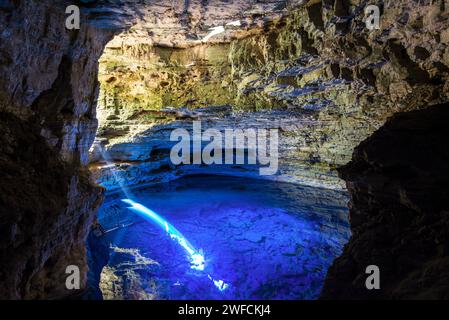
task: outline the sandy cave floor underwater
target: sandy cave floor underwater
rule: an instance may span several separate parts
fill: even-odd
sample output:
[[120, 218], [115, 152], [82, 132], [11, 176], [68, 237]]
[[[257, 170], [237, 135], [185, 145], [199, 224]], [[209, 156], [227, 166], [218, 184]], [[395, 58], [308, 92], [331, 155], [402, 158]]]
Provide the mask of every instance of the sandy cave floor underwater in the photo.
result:
[[201, 252], [205, 259], [204, 270], [194, 270], [185, 249], [170, 237], [163, 228], [128, 209], [129, 205], [123, 202], [124, 194], [114, 194], [108, 196], [99, 213], [99, 221], [109, 233], [97, 239], [107, 244], [109, 251], [109, 261], [101, 272], [100, 289], [104, 299], [314, 299], [318, 297], [329, 266], [341, 252], [350, 235], [348, 219], [347, 196], [346, 192], [289, 184], [232, 177], [210, 176], [188, 176], [172, 182], [132, 190], [132, 199], [162, 216], [182, 234], [192, 246]]

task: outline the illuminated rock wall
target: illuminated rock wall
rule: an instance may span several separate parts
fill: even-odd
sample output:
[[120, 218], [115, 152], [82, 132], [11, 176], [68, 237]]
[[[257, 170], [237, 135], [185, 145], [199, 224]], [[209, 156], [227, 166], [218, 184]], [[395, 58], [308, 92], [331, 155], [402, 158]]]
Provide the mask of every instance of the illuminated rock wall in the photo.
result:
[[[328, 187], [341, 187], [335, 168], [348, 162], [355, 147], [384, 123], [388, 117], [397, 112], [416, 109], [447, 100], [449, 68], [446, 30], [448, 10], [436, 4], [386, 1], [382, 6], [381, 29], [371, 31], [366, 28], [364, 14], [365, 2], [357, 1], [347, 4], [343, 1], [310, 1], [266, 19], [263, 29], [254, 24], [245, 27], [246, 37], [235, 39], [218, 36], [214, 41], [219, 43], [192, 47], [194, 40], [174, 44], [175, 48], [166, 48], [149, 39], [143, 45], [139, 37], [131, 33], [120, 34], [110, 45], [101, 61], [101, 85], [99, 142], [111, 153], [139, 140], [150, 139], [165, 124], [169, 129], [177, 119], [163, 112], [167, 107], [196, 109], [211, 106], [230, 105], [233, 111], [228, 117], [228, 121], [234, 123], [232, 118], [246, 119], [234, 124], [238, 127], [251, 126], [260, 121], [268, 121], [271, 127], [280, 129], [283, 143], [291, 145], [280, 154], [281, 162], [291, 169], [279, 174], [293, 176], [299, 181], [308, 181]], [[281, 110], [283, 119], [296, 119], [296, 124], [283, 125], [269, 121], [273, 109]], [[134, 181], [153, 180], [147, 171], [143, 171]], [[140, 163], [129, 163], [126, 167], [130, 172], [141, 167]], [[152, 162], [149, 157], [141, 156], [138, 161]], [[127, 161], [123, 154], [120, 158], [111, 160]], [[102, 160], [94, 156], [93, 161]]]
[[[378, 128], [395, 112], [423, 108], [435, 103], [447, 101], [449, 65], [447, 7], [428, 1], [379, 1], [384, 14], [380, 31], [366, 31], [363, 18], [364, 1], [293, 1], [290, 8], [281, 1], [230, 1], [225, 4], [221, 1], [191, 1], [187, 8], [181, 1], [174, 6], [157, 1], [133, 2], [101, 1], [84, 5], [80, 31], [65, 30], [65, 8], [71, 1], [17, 1], [7, 0], [0, 3], [0, 110], [3, 119], [0, 125], [1, 137], [1, 222], [0, 297], [5, 298], [57, 298], [71, 295], [64, 289], [65, 266], [71, 264], [80, 265], [83, 287], [86, 273], [84, 243], [97, 208], [101, 202], [101, 190], [90, 182], [85, 166], [96, 129], [97, 63], [107, 42], [119, 32], [126, 41], [133, 34], [137, 44], [144, 42], [153, 47], [187, 48], [195, 44], [208, 33], [209, 28], [237, 19], [242, 20], [242, 30], [229, 30], [212, 41], [220, 44], [233, 42], [230, 48], [231, 80], [229, 88], [238, 92], [239, 102], [235, 102], [236, 110], [249, 112], [275, 106], [312, 116], [314, 125], [294, 134], [302, 140], [296, 160], [307, 166], [314, 164], [327, 168], [346, 163], [354, 147]], [[170, 81], [182, 90], [190, 90], [196, 85]], [[212, 78], [215, 88], [223, 87], [222, 80]], [[183, 97], [168, 100], [190, 105]], [[298, 11], [291, 10], [300, 3], [305, 6]], [[162, 74], [158, 74], [158, 83], [162, 85]], [[217, 104], [206, 99], [200, 103]], [[199, 91], [194, 97], [205, 98]], [[290, 18], [281, 18], [290, 12]]]

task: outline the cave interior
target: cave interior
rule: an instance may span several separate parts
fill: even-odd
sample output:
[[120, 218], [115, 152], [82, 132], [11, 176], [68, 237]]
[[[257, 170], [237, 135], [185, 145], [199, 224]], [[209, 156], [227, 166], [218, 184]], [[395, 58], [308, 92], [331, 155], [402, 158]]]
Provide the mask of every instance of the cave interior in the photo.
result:
[[[379, 27], [368, 28], [367, 0], [170, 1], [75, 1], [80, 14], [79, 28], [67, 27], [69, 1], [5, 0], [0, 2], [0, 299], [182, 300], [449, 299], [449, 147], [445, 140], [449, 135], [449, 9], [444, 1], [374, 0], [379, 12]], [[374, 267], [381, 272], [381, 286], [369, 289], [367, 269]], [[75, 266], [80, 278], [75, 290], [67, 284], [68, 268]]]

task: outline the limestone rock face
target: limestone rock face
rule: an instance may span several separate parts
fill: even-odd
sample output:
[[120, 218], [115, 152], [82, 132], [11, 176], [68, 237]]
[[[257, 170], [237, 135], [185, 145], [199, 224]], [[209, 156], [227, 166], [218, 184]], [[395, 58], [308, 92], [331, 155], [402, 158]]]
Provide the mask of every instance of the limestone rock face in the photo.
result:
[[431, 2], [383, 1], [379, 30], [368, 30], [365, 25], [365, 1], [308, 1], [263, 34], [233, 42], [229, 56], [243, 107], [254, 104], [258, 107], [275, 106], [312, 113], [315, 119], [322, 124], [318, 127], [311, 127], [309, 131], [297, 132], [306, 142], [307, 148], [298, 149], [305, 162], [315, 161], [336, 166], [347, 163], [355, 146], [382, 125], [388, 117], [399, 111], [411, 110], [446, 101], [448, 97], [448, 47], [441, 35], [448, 27], [449, 10]]
[[0, 8], [0, 109], [1, 114], [0, 131], [1, 138], [0, 229], [0, 299], [29, 299], [58, 298], [79, 293], [66, 290], [65, 282], [67, 265], [79, 266], [81, 288], [85, 287], [87, 270], [85, 252], [85, 241], [94, 217], [102, 198], [102, 189], [92, 183], [84, 165], [88, 159], [88, 151], [94, 138], [97, 125], [95, 106], [97, 91], [97, 62], [104, 45], [113, 34], [110, 30], [99, 31], [86, 22], [84, 14], [80, 31], [70, 31], [65, 28], [65, 10], [70, 1], [1, 1]]
[[[117, 191], [122, 186], [149, 184], [171, 181], [187, 175], [204, 174], [224, 175], [263, 179], [337, 189], [343, 189], [344, 185], [338, 181], [333, 171], [324, 166], [310, 164], [306, 165], [297, 159], [297, 149], [303, 147], [303, 140], [294, 133], [300, 130], [307, 130], [314, 125], [319, 125], [312, 119], [300, 112], [269, 110], [247, 113], [243, 116], [239, 113], [234, 113], [230, 106], [198, 108], [193, 111], [186, 109], [165, 109], [152, 113], [166, 118], [168, 123], [155, 125], [132, 138], [128, 142], [103, 144], [112, 140], [97, 139], [93, 146], [91, 155], [92, 161], [97, 161], [90, 167], [98, 182], [109, 191]], [[253, 154], [259, 161], [261, 153], [268, 156], [269, 163], [260, 163], [250, 164], [247, 156], [244, 163], [212, 164], [208, 165], [188, 163], [174, 165], [171, 160], [171, 150], [179, 142], [171, 140], [171, 133], [177, 129], [183, 129], [193, 138], [193, 121], [200, 125], [203, 132], [209, 129], [218, 130], [220, 136], [216, 140], [221, 144], [219, 148], [222, 156], [239, 152], [245, 155]], [[254, 133], [254, 144], [247, 140], [244, 146], [240, 145], [233, 150], [225, 144], [226, 130], [240, 130], [242, 135], [249, 130], [248, 138]], [[266, 151], [256, 143], [255, 138], [265, 132], [269, 140], [275, 137], [272, 148], [270, 141]], [[260, 174], [269, 167], [273, 168], [271, 174]], [[203, 150], [208, 144], [208, 140], [201, 142]], [[277, 131], [275, 136], [271, 130]]]
[[[100, 129], [98, 133], [106, 150], [119, 149], [138, 138], [152, 135], [150, 128], [176, 120], [162, 117], [156, 112], [167, 107], [194, 109], [226, 104], [231, 105], [236, 117], [252, 119], [255, 111], [260, 112], [261, 119], [274, 108], [295, 114], [302, 113], [308, 124], [286, 131], [295, 143], [292, 151], [284, 156], [292, 163], [309, 168], [307, 175], [318, 183], [330, 176], [322, 171], [334, 172], [334, 186], [340, 185], [334, 169], [348, 162], [355, 147], [384, 123], [388, 117], [397, 112], [411, 110], [446, 101], [448, 97], [449, 56], [445, 33], [448, 25], [448, 9], [431, 2], [383, 1], [380, 30], [367, 30], [365, 23], [365, 1], [297, 1], [285, 6], [277, 5], [265, 16], [263, 24], [249, 23], [240, 28], [234, 28], [206, 43], [199, 43], [194, 39], [177, 40], [166, 46], [159, 41], [163, 32], [158, 28], [153, 34], [145, 23], [137, 23], [136, 32], [129, 31], [122, 33], [109, 43], [101, 60], [99, 112]], [[212, 3], [205, 12], [204, 21], [209, 21], [209, 14], [214, 7]], [[229, 16], [219, 14], [224, 20], [217, 19], [213, 25], [221, 25]], [[287, 172], [303, 179], [303, 171]], [[198, 28], [191, 31], [201, 38]], [[246, 15], [251, 11], [241, 9]], [[146, 37], [139, 36], [146, 30]]]
[[[448, 190], [449, 176], [448, 145], [443, 140], [448, 136], [449, 104], [443, 104], [420, 111], [414, 111], [395, 115], [382, 127], [355, 149], [351, 162], [339, 170], [341, 177], [345, 179], [351, 196], [350, 207], [350, 221], [353, 234], [342, 255], [336, 259], [330, 269], [321, 295], [322, 299], [362, 299], [366, 298], [401, 299], [448, 299], [449, 285], [449, 236], [448, 232], [449, 220]], [[368, 265], [377, 265], [380, 270], [380, 290], [367, 290], [365, 286], [365, 270]]]
[[3, 29], [1, 35], [2, 62], [0, 66], [2, 74], [0, 81], [2, 98], [0, 102], [1, 108], [16, 115], [22, 119], [32, 119], [42, 127], [42, 135], [46, 137], [49, 143], [57, 149], [63, 159], [69, 162], [76, 161], [86, 164], [88, 150], [94, 139], [97, 125], [95, 103], [98, 88], [96, 79], [98, 59], [105, 44], [113, 34], [111, 30], [99, 30], [86, 22], [85, 17], [81, 24], [82, 29], [71, 31], [66, 29], [65, 24], [66, 15], [65, 11], [69, 2], [61, 1], [57, 4], [44, 2], [39, 3], [32, 1], [25, 3], [11, 2], [11, 10], [0, 10]]
[[2, 174], [0, 189], [1, 220], [0, 227], [0, 297], [4, 299], [35, 299], [64, 297], [71, 293], [65, 288], [66, 268], [69, 264], [79, 266], [81, 277], [81, 286], [85, 286], [86, 260], [85, 240], [101, 198], [101, 189], [92, 186], [87, 172], [61, 160], [57, 152], [51, 148], [40, 134], [40, 128], [33, 123], [21, 120], [6, 112], [1, 112], [0, 133], [0, 167]]
[[[65, 29], [66, 9], [74, 1], [24, 1], [6, 0], [0, 2], [0, 100], [1, 166], [0, 225], [1, 235], [0, 298], [12, 299], [59, 298], [75, 294], [65, 288], [65, 270], [68, 265], [77, 265], [81, 272], [81, 289], [86, 285], [86, 270], [85, 241], [97, 209], [101, 202], [102, 190], [92, 182], [84, 166], [88, 161], [88, 151], [94, 139], [97, 126], [96, 113], [96, 102], [98, 91], [97, 71], [98, 61], [106, 43], [116, 34], [135, 25], [134, 33], [143, 26], [162, 26], [154, 35], [166, 41], [168, 33], [180, 38], [179, 45], [186, 45], [191, 30], [201, 28], [204, 35], [208, 33], [208, 21], [226, 20], [244, 8], [255, 14], [246, 24], [260, 23], [263, 18], [261, 13], [277, 5], [276, 1], [262, 3], [239, 1], [229, 2], [227, 14], [215, 11], [223, 2], [213, 2], [207, 8], [199, 1], [189, 1], [190, 6], [176, 5], [175, 9], [158, 1], [87, 1], [77, 2], [82, 9], [80, 30]], [[225, 33], [223, 37], [234, 37], [232, 30]], [[167, 39], [173, 47], [177, 39]]]
[[[180, 1], [160, 1], [156, 0], [138, 1], [128, 1], [124, 0], [108, 1], [99, 1], [86, 10], [97, 26], [111, 28], [120, 28], [124, 31], [117, 36], [110, 46], [117, 48], [128, 48], [138, 52], [141, 45], [147, 45], [156, 47], [185, 48], [201, 44], [212, 28], [221, 26], [226, 30], [211, 39], [207, 43], [225, 43], [235, 39], [243, 38], [251, 34], [260, 32], [267, 23], [279, 20], [289, 9], [307, 1], [301, 0], [286, 1], [280, 0], [234, 0], [226, 1], [216, 0], [204, 1], [200, 0]], [[234, 24], [238, 21], [238, 25]]]

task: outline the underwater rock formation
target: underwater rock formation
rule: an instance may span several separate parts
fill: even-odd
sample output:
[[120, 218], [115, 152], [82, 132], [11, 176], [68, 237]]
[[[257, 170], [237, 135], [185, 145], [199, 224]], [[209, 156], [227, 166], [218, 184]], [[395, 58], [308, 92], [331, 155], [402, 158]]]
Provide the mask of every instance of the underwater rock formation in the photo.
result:
[[[135, 200], [177, 228], [191, 245], [200, 250], [205, 262], [200, 270], [192, 270], [192, 261], [180, 245], [155, 223], [147, 223], [151, 218], [143, 214], [130, 214], [129, 205], [121, 200], [122, 193], [109, 194], [98, 214], [99, 221], [106, 230], [113, 230], [96, 241], [108, 244], [110, 257], [101, 274], [101, 289], [104, 299], [167, 299], [171, 300], [198, 299], [314, 299], [318, 297], [329, 266], [347, 242], [350, 235], [348, 219], [347, 196], [346, 192], [309, 187], [297, 184], [273, 182], [244, 178], [203, 175], [185, 177], [169, 183], [161, 183], [154, 186], [135, 188], [128, 191]], [[213, 283], [210, 278], [225, 282], [225, 288]], [[96, 261], [89, 266], [98, 267]]]
[[[449, 285], [449, 206], [447, 200], [449, 196], [449, 148], [445, 140], [449, 133], [449, 103], [422, 110], [396, 114], [383, 126], [355, 149], [351, 162], [338, 170], [345, 181], [351, 196], [350, 205], [350, 219], [352, 235], [341, 256], [335, 260], [329, 271], [321, 295], [322, 299], [364, 299], [368, 298], [389, 299], [448, 299]], [[380, 270], [380, 290], [366, 290], [365, 283], [366, 275], [365, 270], [368, 265], [377, 265]]]

